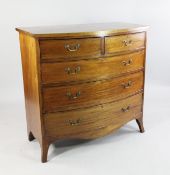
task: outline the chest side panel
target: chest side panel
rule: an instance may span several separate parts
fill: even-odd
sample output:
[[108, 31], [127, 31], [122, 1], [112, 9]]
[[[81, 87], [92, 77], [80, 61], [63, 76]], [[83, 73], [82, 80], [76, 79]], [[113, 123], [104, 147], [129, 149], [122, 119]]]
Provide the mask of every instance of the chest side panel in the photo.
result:
[[20, 36], [20, 45], [22, 61], [23, 78], [24, 84], [25, 102], [28, 131], [29, 132], [31, 131], [36, 138], [40, 140], [41, 138], [42, 132], [41, 128], [40, 109], [40, 102], [39, 89], [40, 91], [39, 84], [39, 80], [38, 51], [37, 49], [38, 43], [35, 38], [28, 36], [24, 34], [20, 33], [19, 38]]

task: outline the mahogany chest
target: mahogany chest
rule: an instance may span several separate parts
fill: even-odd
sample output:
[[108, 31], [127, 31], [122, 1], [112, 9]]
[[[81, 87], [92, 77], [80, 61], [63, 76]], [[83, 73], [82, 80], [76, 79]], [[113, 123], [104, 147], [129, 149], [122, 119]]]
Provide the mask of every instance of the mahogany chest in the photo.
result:
[[46, 162], [49, 145], [59, 139], [91, 139], [103, 136], [119, 128], [128, 122], [135, 119], [139, 127], [140, 132], [144, 132], [143, 123], [143, 108], [144, 92], [146, 41], [146, 32], [148, 27], [134, 24], [120, 23], [107, 23], [103, 24], [92, 24], [61, 26], [54, 26], [23, 28], [16, 28], [19, 33], [22, 62], [25, 98], [28, 137], [30, 141], [35, 138], [39, 141], [42, 152], [42, 162]]

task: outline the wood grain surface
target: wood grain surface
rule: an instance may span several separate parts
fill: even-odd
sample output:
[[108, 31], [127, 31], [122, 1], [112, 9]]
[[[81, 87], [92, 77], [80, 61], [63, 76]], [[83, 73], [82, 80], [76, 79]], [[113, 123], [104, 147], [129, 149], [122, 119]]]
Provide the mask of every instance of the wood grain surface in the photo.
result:
[[[127, 122], [135, 118], [137, 118], [141, 115], [142, 95], [143, 94], [139, 94], [129, 98], [113, 103], [111, 103], [90, 108], [65, 112], [61, 112], [46, 114], [44, 116], [46, 134], [51, 137], [62, 138], [77, 138], [81, 135], [80, 139], [81, 138], [91, 138], [91, 132], [95, 132], [95, 130], [98, 130], [103, 128], [104, 133], [102, 134], [105, 134], [105, 128], [107, 131], [107, 126], [109, 131], [111, 127], [112, 129], [116, 127], [117, 128], [121, 126]], [[126, 110], [127, 108], [127, 111], [123, 111]]]
[[106, 37], [105, 40], [105, 49], [106, 55], [107, 55], [117, 52], [125, 51], [130, 50], [134, 50], [140, 48], [144, 48], [145, 46], [145, 34], [144, 32], [142, 33], [138, 33], [134, 34], [124, 35], [110, 37]]
[[143, 121], [143, 108], [144, 90], [145, 68], [146, 46], [146, 32], [149, 27], [134, 24], [120, 23], [106, 23], [104, 24], [93, 24], [83, 25], [34, 27], [28, 28], [18, 28], [15, 30], [19, 31], [23, 73], [25, 100], [27, 124], [28, 138], [31, 141], [36, 138], [39, 142], [41, 147], [41, 161], [46, 163], [49, 145], [59, 139], [66, 139], [70, 138], [87, 139], [97, 138], [106, 135], [119, 128], [131, 120], [136, 119], [140, 132], [144, 132]]
[[27, 122], [28, 136], [32, 135], [31, 134], [41, 142], [42, 140], [42, 128], [41, 111], [40, 93], [41, 94], [39, 83], [39, 68], [38, 68], [40, 65], [38, 61], [38, 56], [39, 58], [37, 47], [37, 40], [34, 38], [20, 33], [20, 44], [21, 50], [22, 64], [23, 74], [24, 88], [25, 98], [26, 114]]
[[61, 83], [66, 83], [76, 81], [76, 82], [85, 81], [92, 81], [110, 78], [114, 77], [131, 72], [140, 70], [144, 68], [144, 63], [145, 51], [143, 50], [131, 54], [127, 54], [119, 56], [109, 57], [97, 59], [88, 60], [72, 61], [65, 62], [43, 63], [41, 64], [42, 78], [42, 84]]
[[[65, 110], [76, 109], [85, 107], [89, 106], [93, 106], [99, 104], [105, 103], [117, 100], [130, 96], [130, 95], [135, 93], [141, 91], [141, 90], [143, 86], [143, 71], [129, 75], [105, 81], [100, 81], [89, 83], [82, 84], [72, 85], [57, 87], [47, 87], [43, 88], [43, 112], [51, 112]], [[70, 97], [66, 94], [70, 93], [72, 97]], [[129, 81], [130, 85], [128, 86]], [[80, 92], [79, 96], [78, 92]]]
[[149, 27], [145, 25], [132, 24], [126, 23], [117, 22], [113, 22], [111, 23], [101, 23], [83, 24], [63, 25], [50, 26], [24, 27], [20, 27], [15, 29], [21, 33], [22, 33], [33, 36], [37, 38], [55, 38], [53, 37], [60, 38], [78, 38], [93, 37], [98, 36], [96, 37], [101, 37], [113, 35], [118, 35], [126, 33], [135, 33], [140, 32], [147, 31]]
[[101, 39], [99, 38], [86, 38], [84, 39], [80, 39], [54, 40], [44, 40], [40, 41], [40, 45], [41, 57], [42, 59], [46, 59], [57, 58], [57, 60], [60, 60], [67, 59], [68, 62], [70, 60], [67, 58], [74, 57], [82, 57], [80, 56], [86, 57], [95, 55], [96, 56], [100, 56], [101, 54]]

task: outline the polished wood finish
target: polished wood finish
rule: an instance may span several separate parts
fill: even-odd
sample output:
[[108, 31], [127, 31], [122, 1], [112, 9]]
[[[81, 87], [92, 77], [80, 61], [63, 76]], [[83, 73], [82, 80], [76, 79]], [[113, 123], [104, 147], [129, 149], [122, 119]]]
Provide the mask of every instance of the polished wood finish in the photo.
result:
[[[141, 112], [142, 98], [142, 94], [139, 94], [119, 101], [105, 104], [94, 107], [83, 109], [71, 111], [63, 112], [59, 112], [55, 113], [45, 114], [44, 121], [47, 134], [52, 137], [63, 138], [77, 138], [77, 136], [81, 135], [80, 139], [81, 138], [94, 138], [95, 136], [91, 137], [91, 135], [87, 135], [95, 130], [106, 128], [111, 125], [109, 124], [115, 125], [118, 127], [122, 126], [124, 124], [132, 119], [137, 118], [139, 117], [142, 111]], [[129, 105], [130, 109], [126, 111], [122, 111], [127, 109]]]
[[117, 52], [119, 52], [133, 50], [141, 48], [144, 48], [145, 46], [145, 34], [144, 32], [142, 33], [138, 33], [126, 35], [116, 36], [110, 37], [106, 37], [105, 40], [105, 47], [106, 45], [105, 51], [107, 55]]
[[23, 79], [24, 83], [25, 103], [26, 109], [27, 125], [29, 140], [31, 140], [30, 138], [33, 136], [39, 140], [41, 143], [42, 139], [42, 129], [41, 110], [40, 94], [39, 77], [39, 66], [40, 66], [38, 62], [39, 54], [37, 47], [38, 45], [38, 41], [34, 38], [30, 36], [25, 35], [21, 33], [19, 37], [20, 39], [21, 55], [22, 59]]
[[53, 39], [54, 37], [59, 38], [76, 38], [95, 37], [101, 37], [115, 35], [119, 35], [127, 33], [136, 33], [146, 31], [148, 28], [148, 26], [146, 26], [135, 24], [123, 23], [119, 22], [115, 22], [113, 23], [100, 23], [86, 24], [66, 25], [60, 26], [62, 25], [54, 26], [49, 26], [29, 27], [24, 27], [16, 28], [17, 31], [24, 34], [32, 36], [36, 38], [51, 38]]
[[143, 117], [139, 117], [141, 118], [136, 119], [136, 121], [139, 127], [141, 133], [142, 133], [146, 130], [144, 130], [143, 121]]
[[[118, 100], [127, 97], [132, 94], [134, 94], [141, 91], [143, 87], [143, 73], [141, 70], [140, 72], [126, 76], [114, 79], [110, 79], [106, 81], [99, 81], [88, 83], [75, 85], [71, 85], [55, 87], [49, 87], [43, 88], [43, 112], [49, 112], [62, 111], [66, 109], [69, 110], [80, 108], [83, 108], [88, 106], [92, 106], [109, 102]], [[75, 95], [79, 92], [81, 92], [80, 93], [79, 97]], [[67, 95], [67, 93], [71, 93], [71, 97]], [[130, 85], [128, 86], [129, 81]]]
[[43, 59], [58, 58], [56, 59], [61, 60], [66, 59], [64, 60], [69, 61], [69, 58], [72, 57], [77, 57], [79, 58], [83, 56], [83, 57], [87, 57], [92, 55], [99, 56], [101, 55], [101, 39], [99, 38], [86, 38], [88, 39], [83, 39], [57, 40], [44, 40], [40, 41], [41, 58]]
[[59, 139], [89, 139], [101, 137], [119, 128], [131, 120], [135, 119], [139, 127], [140, 132], [144, 132], [143, 121], [143, 110], [144, 90], [146, 43], [146, 31], [148, 27], [134, 24], [118, 23], [109, 23], [105, 24], [96, 24], [68, 26], [48, 27], [18, 28], [15, 30], [19, 31], [23, 73], [26, 111], [28, 138], [31, 141], [37, 138], [41, 147], [41, 161], [46, 163], [49, 145]]
[[[41, 64], [42, 76], [42, 84], [61, 83], [59, 84], [66, 82], [66, 83], [70, 82], [79, 81], [92, 81], [110, 78], [123, 74], [130, 72], [138, 71], [144, 68], [144, 64], [145, 52], [144, 50], [129, 54], [127, 54], [119, 56], [108, 57], [96, 59], [85, 60], [73, 61], [63, 62], [43, 63]], [[98, 68], [102, 67], [102, 69]]]

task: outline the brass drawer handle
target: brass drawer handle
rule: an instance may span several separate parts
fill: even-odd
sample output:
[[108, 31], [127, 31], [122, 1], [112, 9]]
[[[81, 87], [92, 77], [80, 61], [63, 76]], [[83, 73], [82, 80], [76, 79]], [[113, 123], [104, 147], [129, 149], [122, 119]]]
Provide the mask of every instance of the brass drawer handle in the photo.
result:
[[127, 83], [123, 83], [122, 86], [126, 89], [132, 86], [132, 81], [128, 81]]
[[79, 51], [77, 50], [80, 48], [80, 44], [70, 45], [69, 44], [65, 44], [65, 49], [66, 49], [71, 52]]
[[126, 107], [121, 109], [123, 113], [124, 112], [128, 112], [130, 110], [130, 106], [128, 106]]
[[66, 94], [69, 99], [77, 99], [81, 94], [81, 92], [79, 90], [74, 96], [71, 92], [67, 92], [67, 94]]
[[132, 44], [133, 41], [131, 40], [124, 40], [121, 42], [125, 45], [123, 46], [128, 46]]
[[76, 74], [80, 72], [80, 66], [79, 66], [75, 68], [73, 68], [73, 69], [69, 67], [67, 68], [65, 68], [65, 70], [67, 73], [68, 74]]
[[68, 121], [71, 126], [79, 125], [80, 123], [80, 119], [76, 119], [78, 120], [70, 120]]
[[128, 66], [132, 64], [133, 60], [132, 62], [132, 59], [130, 59], [126, 61], [122, 61], [122, 63], [124, 66]]

